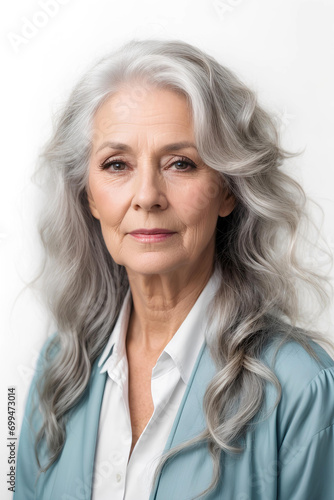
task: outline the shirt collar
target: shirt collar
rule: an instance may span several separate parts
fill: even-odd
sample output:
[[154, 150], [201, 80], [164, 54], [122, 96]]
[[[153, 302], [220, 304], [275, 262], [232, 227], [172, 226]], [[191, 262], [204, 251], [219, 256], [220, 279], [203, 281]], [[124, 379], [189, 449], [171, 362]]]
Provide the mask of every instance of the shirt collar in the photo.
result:
[[[172, 359], [179, 371], [184, 382], [187, 384], [191, 374], [193, 366], [202, 345], [205, 339], [207, 330], [209, 327], [207, 320], [207, 309], [219, 286], [220, 282], [219, 273], [215, 270], [190, 311], [185, 319], [173, 337], [165, 347], [159, 358], [153, 371], [154, 377], [159, 376], [160, 372], [163, 372], [164, 362], [168, 357]], [[113, 369], [121, 360], [125, 353], [125, 338], [132, 306], [132, 297], [130, 287], [129, 287], [126, 294], [117, 320], [113, 330], [98, 363], [98, 367], [102, 367], [100, 373]]]
[[168, 344], [166, 346], [164, 350], [173, 360], [178, 369], [185, 384], [187, 384], [191, 375], [194, 365], [200, 350], [206, 337], [206, 333], [209, 327], [208, 320], [207, 311], [209, 304], [214, 297], [220, 283], [219, 275], [216, 270], [212, 275], [183, 322]]

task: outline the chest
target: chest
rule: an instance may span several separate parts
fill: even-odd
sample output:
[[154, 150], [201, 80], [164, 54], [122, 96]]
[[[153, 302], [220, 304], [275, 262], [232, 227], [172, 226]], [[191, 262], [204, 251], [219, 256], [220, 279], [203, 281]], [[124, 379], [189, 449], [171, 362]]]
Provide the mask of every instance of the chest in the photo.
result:
[[132, 353], [128, 352], [128, 395], [132, 434], [132, 441], [131, 452], [150, 419], [154, 411], [154, 407], [151, 390], [151, 382], [152, 370], [155, 364], [155, 360], [141, 357]]

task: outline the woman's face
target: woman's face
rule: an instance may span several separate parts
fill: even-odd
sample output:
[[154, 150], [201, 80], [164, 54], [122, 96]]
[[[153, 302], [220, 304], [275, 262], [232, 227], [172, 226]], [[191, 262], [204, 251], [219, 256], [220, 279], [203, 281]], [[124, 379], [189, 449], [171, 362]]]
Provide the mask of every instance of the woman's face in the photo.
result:
[[[203, 163], [196, 150], [192, 121], [185, 97], [171, 91], [144, 87], [137, 84], [116, 93], [101, 106], [95, 115], [94, 124], [93, 144], [89, 168], [88, 198], [92, 215], [99, 220], [106, 245], [113, 259], [129, 271], [147, 274], [166, 273], [187, 267], [190, 272], [198, 271], [200, 267], [212, 265], [214, 255], [215, 229], [218, 216], [227, 216], [235, 206], [233, 198], [219, 180], [218, 173]], [[173, 234], [162, 236], [136, 236], [131, 233], [140, 229], [150, 230], [155, 228], [169, 230]]]

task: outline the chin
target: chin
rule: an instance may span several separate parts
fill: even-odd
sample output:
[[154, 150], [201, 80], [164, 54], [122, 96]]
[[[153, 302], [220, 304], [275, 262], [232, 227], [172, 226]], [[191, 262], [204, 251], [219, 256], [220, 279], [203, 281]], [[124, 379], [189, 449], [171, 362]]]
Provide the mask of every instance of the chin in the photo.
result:
[[134, 273], [147, 275], [154, 274], [165, 274], [174, 271], [178, 268], [183, 268], [185, 264], [184, 260], [177, 262], [176, 263], [175, 258], [153, 256], [152, 253], [147, 253], [147, 255], [142, 258], [134, 257], [131, 261], [124, 262], [121, 264], [125, 267], [127, 271]]

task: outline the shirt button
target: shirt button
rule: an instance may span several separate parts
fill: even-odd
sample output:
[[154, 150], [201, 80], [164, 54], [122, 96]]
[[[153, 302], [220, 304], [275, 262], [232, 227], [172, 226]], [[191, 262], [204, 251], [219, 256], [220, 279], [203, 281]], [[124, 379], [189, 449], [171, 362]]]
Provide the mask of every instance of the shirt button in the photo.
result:
[[121, 482], [122, 476], [120, 473], [117, 473], [116, 476], [116, 481], [117, 483]]

